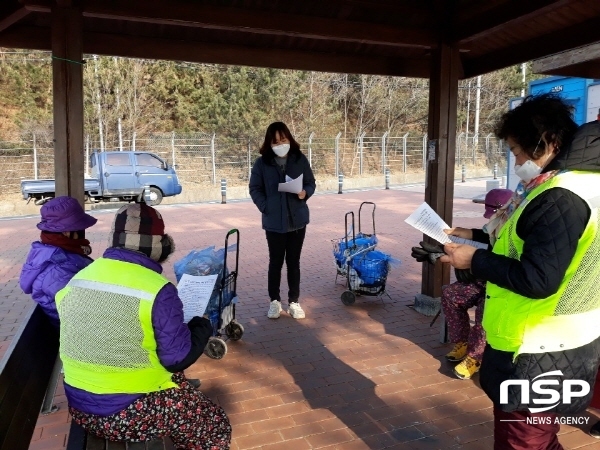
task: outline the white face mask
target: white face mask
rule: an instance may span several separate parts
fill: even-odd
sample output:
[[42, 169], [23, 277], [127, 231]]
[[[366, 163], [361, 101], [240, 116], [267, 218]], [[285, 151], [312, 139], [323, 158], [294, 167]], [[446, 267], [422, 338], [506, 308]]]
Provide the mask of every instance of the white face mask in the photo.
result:
[[543, 168], [534, 163], [532, 160], [528, 160], [522, 165], [515, 165], [514, 168], [515, 173], [524, 183], [528, 183], [542, 172]]
[[289, 151], [290, 147], [290, 144], [281, 144], [276, 146], [272, 146], [273, 151], [274, 151], [277, 156], [282, 157], [286, 156]]

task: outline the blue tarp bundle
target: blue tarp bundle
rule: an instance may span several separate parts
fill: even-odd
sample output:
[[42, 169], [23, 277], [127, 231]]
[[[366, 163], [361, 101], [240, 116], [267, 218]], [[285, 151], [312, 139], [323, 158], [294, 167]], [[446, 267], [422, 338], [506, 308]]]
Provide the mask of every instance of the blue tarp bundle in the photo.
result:
[[360, 233], [353, 239], [348, 239], [347, 241], [343, 238], [339, 239], [335, 246], [333, 251], [335, 260], [338, 267], [344, 268], [346, 261], [346, 257], [369, 247], [377, 244], [377, 239], [375, 235], [365, 235]]
[[[206, 311], [207, 315], [213, 312], [219, 312], [219, 291], [224, 274], [223, 268], [225, 249], [215, 250], [215, 245], [201, 250], [193, 250], [182, 259], [174, 263], [174, 269], [177, 281], [179, 282], [183, 274], [187, 274], [197, 276], [218, 275], [213, 292], [209, 301]], [[228, 290], [226, 285], [223, 295], [222, 309], [230, 304], [234, 294]], [[228, 247], [228, 251], [235, 249], [235, 245]], [[225, 276], [229, 275], [227, 270]]]
[[360, 284], [368, 287], [379, 286], [385, 282], [389, 271], [391, 256], [378, 250], [374, 250], [361, 254], [351, 260], [350, 265], [351, 269], [354, 269], [361, 282]]

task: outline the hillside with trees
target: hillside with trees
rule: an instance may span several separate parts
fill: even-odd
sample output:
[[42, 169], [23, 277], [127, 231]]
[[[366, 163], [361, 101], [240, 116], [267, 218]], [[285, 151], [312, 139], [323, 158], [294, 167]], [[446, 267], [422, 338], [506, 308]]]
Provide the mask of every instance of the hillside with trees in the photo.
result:
[[[427, 130], [428, 79], [297, 71], [165, 61], [153, 61], [86, 55], [84, 67], [85, 134], [107, 149], [117, 148], [120, 128], [123, 141], [131, 141], [134, 133], [139, 138], [164, 132], [200, 132], [235, 138], [249, 138], [255, 142], [259, 140], [267, 124], [275, 120], [286, 121], [295, 135], [304, 136], [314, 131], [324, 135], [336, 135], [339, 131], [348, 138], [362, 134], [423, 132]], [[0, 140], [9, 141], [23, 139], [32, 134], [52, 134], [52, 90], [51, 57], [48, 52], [36, 52], [13, 49], [0, 49]], [[519, 95], [524, 86], [520, 66], [513, 66], [500, 71], [483, 75], [480, 82], [479, 129], [481, 135], [492, 132], [493, 123], [507, 107], [508, 99]], [[460, 80], [457, 133], [474, 130], [477, 79]]]

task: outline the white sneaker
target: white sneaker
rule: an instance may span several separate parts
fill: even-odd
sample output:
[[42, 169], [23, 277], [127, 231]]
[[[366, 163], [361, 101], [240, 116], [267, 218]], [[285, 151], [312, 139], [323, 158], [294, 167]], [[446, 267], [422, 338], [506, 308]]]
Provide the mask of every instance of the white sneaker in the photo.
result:
[[298, 302], [293, 302], [291, 303], [290, 303], [288, 308], [288, 312], [292, 318], [297, 319], [301, 319], [305, 318], [305, 313], [301, 307]]
[[270, 306], [268, 312], [267, 317], [271, 319], [275, 319], [279, 318], [281, 311], [282, 311], [281, 302], [277, 300], [273, 300], [270, 302]]

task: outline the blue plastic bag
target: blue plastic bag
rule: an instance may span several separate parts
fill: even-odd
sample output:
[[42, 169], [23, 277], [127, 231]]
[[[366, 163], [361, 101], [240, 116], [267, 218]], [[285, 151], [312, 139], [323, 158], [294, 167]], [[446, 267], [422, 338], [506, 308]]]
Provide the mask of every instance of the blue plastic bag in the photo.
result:
[[360, 280], [360, 285], [367, 287], [374, 287], [383, 285], [385, 283], [390, 267], [399, 265], [400, 261], [383, 252], [377, 250], [373, 250], [360, 255], [351, 259], [350, 267], [356, 271], [356, 275]]
[[221, 249], [215, 252], [215, 245], [201, 250], [192, 250], [190, 253], [180, 260], [174, 263], [174, 269], [177, 280], [179, 282], [183, 274], [187, 274], [195, 276], [204, 276], [217, 274], [222, 271], [224, 256], [224, 249]]
[[[223, 280], [223, 276], [227, 277], [229, 270], [224, 271], [223, 268], [224, 263], [225, 247], [215, 251], [215, 245], [201, 250], [193, 250], [182, 259], [174, 263], [174, 270], [178, 283], [183, 274], [197, 276], [218, 275], [217, 279], [206, 310], [206, 314], [220, 313], [219, 306], [219, 294]], [[224, 287], [221, 310], [230, 304], [234, 293], [226, 286]], [[236, 246], [235, 244], [228, 247], [227, 251], [235, 250]]]
[[347, 241], [343, 238], [339, 239], [334, 247], [333, 253], [337, 266], [341, 268], [346, 264], [346, 257], [350, 254], [355, 253], [366, 248], [377, 244], [377, 239], [375, 235], [367, 235], [360, 233], [353, 239], [348, 239]]

